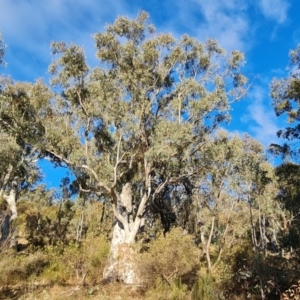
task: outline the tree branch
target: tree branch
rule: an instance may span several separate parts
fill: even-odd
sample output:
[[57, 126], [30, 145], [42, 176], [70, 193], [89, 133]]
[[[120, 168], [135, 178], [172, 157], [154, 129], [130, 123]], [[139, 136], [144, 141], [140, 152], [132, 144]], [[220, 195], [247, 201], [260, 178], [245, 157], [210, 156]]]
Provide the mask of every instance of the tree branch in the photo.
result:
[[214, 229], [215, 217], [214, 215], [212, 218], [212, 220], [210, 234], [208, 240], [206, 244], [206, 256], [208, 265], [208, 269], [210, 273], [212, 271], [211, 262], [210, 258], [209, 249], [211, 242]]
[[79, 91], [77, 90], [76, 92], [78, 96], [79, 102], [83, 110], [84, 114], [88, 117], [89, 117], [89, 115], [86, 110], [82, 102], [82, 101]]
[[84, 164], [85, 165], [81, 165], [82, 168], [86, 169], [92, 173], [97, 182], [98, 186], [103, 188], [109, 193], [111, 193], [111, 189], [102, 182], [99, 178], [96, 172], [88, 166]]
[[52, 154], [57, 158], [64, 162], [68, 165], [71, 165], [72, 164], [71, 161], [70, 161], [62, 156], [58, 154], [52, 150], [48, 149], [46, 149], [44, 150]]
[[123, 135], [121, 134], [119, 138], [117, 149], [117, 152], [116, 163], [114, 167], [114, 181], [112, 187], [113, 189], [116, 186], [117, 182], [117, 169], [120, 162], [121, 162], [125, 155], [125, 154], [124, 152], [122, 156], [121, 157], [120, 159], [120, 150], [121, 142]]

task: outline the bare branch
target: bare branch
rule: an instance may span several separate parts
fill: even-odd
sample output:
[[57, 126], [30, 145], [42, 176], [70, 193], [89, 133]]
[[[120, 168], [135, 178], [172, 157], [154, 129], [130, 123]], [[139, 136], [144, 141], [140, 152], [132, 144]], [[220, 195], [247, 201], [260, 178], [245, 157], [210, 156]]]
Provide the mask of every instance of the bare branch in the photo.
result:
[[211, 266], [211, 262], [210, 258], [209, 249], [211, 242], [214, 229], [215, 217], [214, 215], [212, 218], [211, 228], [208, 240], [206, 246], [206, 256], [208, 265], [208, 269], [211, 273], [212, 268]]
[[112, 187], [115, 187], [117, 183], [117, 169], [120, 162], [121, 162], [125, 155], [125, 154], [124, 152], [122, 156], [121, 157], [120, 159], [120, 152], [121, 142], [123, 135], [121, 134], [119, 138], [117, 149], [117, 152], [116, 163], [114, 167], [114, 181]]
[[7, 127], [11, 129], [13, 129], [13, 127], [7, 122], [1, 118], [0, 117], [0, 122], [6, 127]]
[[71, 165], [72, 164], [71, 161], [65, 158], [61, 155], [58, 154], [52, 150], [48, 149], [45, 149], [46, 151], [52, 154], [57, 158], [64, 162], [68, 165]]
[[167, 183], [169, 183], [169, 179], [167, 176], [166, 180], [157, 187], [153, 194], [153, 198], [154, 198], [156, 194], [160, 193], [163, 188], [164, 188]]
[[88, 117], [89, 117], [89, 115], [86, 110], [82, 102], [81, 96], [78, 90], [77, 89], [77, 93], [79, 101], [79, 102], [83, 110], [84, 114]]

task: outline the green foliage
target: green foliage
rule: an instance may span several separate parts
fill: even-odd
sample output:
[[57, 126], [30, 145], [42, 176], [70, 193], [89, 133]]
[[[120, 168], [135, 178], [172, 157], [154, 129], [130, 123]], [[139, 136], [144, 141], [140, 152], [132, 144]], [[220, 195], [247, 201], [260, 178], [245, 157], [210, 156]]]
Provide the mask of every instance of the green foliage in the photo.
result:
[[[289, 55], [290, 57], [290, 74], [285, 78], [280, 79], [274, 78], [271, 85], [271, 96], [273, 100], [273, 106], [277, 116], [287, 115], [287, 120], [290, 125], [285, 128], [278, 131], [277, 135], [289, 141], [296, 139], [299, 139], [300, 129], [299, 123], [300, 117], [300, 109], [299, 105], [300, 93], [300, 78], [298, 73], [299, 71], [300, 55], [300, 44], [295, 50], [290, 51]], [[291, 158], [297, 160], [299, 155], [299, 148], [297, 148], [296, 143], [288, 142], [282, 145], [272, 144], [270, 150], [273, 153], [277, 155], [281, 154], [283, 158], [287, 160]]]
[[26, 238], [34, 245], [39, 246], [43, 246], [49, 244], [56, 244], [57, 242], [68, 241], [67, 236], [70, 230], [70, 222], [74, 213], [68, 206], [65, 201], [62, 206], [61, 203], [59, 203], [53, 205], [41, 207], [39, 210], [36, 203], [27, 200], [23, 200], [18, 203], [18, 206], [20, 215], [17, 221], [19, 225], [19, 231], [22, 236]]
[[233, 252], [225, 261], [227, 268], [225, 276], [224, 275], [218, 276], [218, 289], [222, 292], [226, 299], [262, 299], [261, 293], [262, 289], [266, 299], [278, 299], [280, 292], [284, 291], [295, 282], [296, 282], [300, 275], [299, 268], [299, 260], [297, 256], [288, 258], [282, 256], [271, 252], [271, 250], [266, 257], [262, 252], [258, 256], [253, 250], [249, 240], [245, 240], [242, 244], [236, 245]]
[[0, 66], [6, 65], [5, 64], [5, 63], [3, 59], [5, 53], [5, 49], [6, 47], [4, 43], [3, 44], [3, 40], [1, 32], [0, 33]]
[[278, 199], [285, 209], [289, 211], [294, 215], [297, 215], [300, 209], [300, 188], [299, 190], [300, 182], [300, 165], [293, 163], [284, 163], [276, 168], [276, 175], [278, 179], [278, 183], [280, 192], [278, 195]]
[[142, 278], [150, 285], [158, 278], [160, 278], [171, 285], [180, 279], [184, 283], [191, 283], [194, 279], [199, 265], [198, 260], [199, 252], [193, 241], [192, 236], [182, 234], [182, 230], [175, 228], [164, 237], [162, 235], [152, 242], [150, 243], [148, 251], [141, 254], [139, 258], [140, 262], [140, 269]]
[[191, 295], [191, 300], [196, 300], [198, 299], [205, 300], [222, 299], [221, 291], [217, 289], [216, 288], [216, 284], [212, 277], [208, 275], [204, 276], [199, 276], [198, 281], [194, 284]]
[[157, 278], [152, 288], [149, 288], [147, 292], [146, 291], [145, 299], [172, 300], [183, 300], [190, 299], [190, 292], [185, 284], [182, 284], [181, 280], [178, 280], [170, 285], [161, 279]]
[[34, 253], [22, 255], [9, 251], [7, 252], [1, 253], [0, 266], [1, 271], [0, 282], [1, 286], [17, 284], [17, 283], [29, 281], [38, 277], [49, 263], [49, 259], [46, 254], [40, 251], [37, 251]]
[[88, 237], [80, 244], [71, 244], [62, 248], [59, 245], [47, 247], [46, 250], [50, 258], [49, 266], [44, 270], [43, 277], [44, 277], [51, 282], [56, 283], [67, 283], [82, 284], [86, 283], [93, 284], [101, 280], [101, 274], [109, 252], [109, 245], [105, 237], [100, 236], [98, 237]]
[[37, 148], [32, 149], [33, 144], [41, 146], [42, 137], [45, 132], [45, 128], [41, 121], [47, 117], [49, 104], [48, 102], [51, 95], [49, 88], [47, 88], [41, 79], [34, 84], [19, 82], [16, 83], [9, 79], [1, 77], [2, 89], [0, 96], [0, 118], [1, 130], [14, 138], [16, 143], [24, 150], [25, 154], [30, 156], [36, 154]]
[[300, 180], [300, 165], [293, 163], [284, 163], [276, 168], [276, 175], [278, 179], [278, 186], [279, 192], [277, 198], [279, 204], [282, 208], [284, 213], [283, 224], [283, 232], [281, 236], [281, 240], [282, 246], [288, 249], [292, 246], [298, 252], [300, 248], [299, 229], [300, 222], [298, 217], [300, 210], [300, 192], [299, 188]]

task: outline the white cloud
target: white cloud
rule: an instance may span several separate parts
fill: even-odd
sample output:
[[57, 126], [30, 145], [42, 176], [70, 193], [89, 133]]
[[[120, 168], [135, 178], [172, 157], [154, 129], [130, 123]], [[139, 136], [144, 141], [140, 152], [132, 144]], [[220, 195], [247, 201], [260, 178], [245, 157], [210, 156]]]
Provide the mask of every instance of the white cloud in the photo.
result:
[[241, 117], [241, 121], [247, 124], [249, 132], [264, 145], [268, 146], [272, 143], [278, 143], [278, 138], [276, 134], [279, 129], [278, 120], [272, 108], [270, 110], [269, 96], [268, 98], [267, 89], [260, 86], [258, 86], [248, 95], [252, 102], [247, 108], [246, 113]]
[[265, 18], [274, 20], [278, 22], [279, 23], [284, 23], [287, 19], [287, 12], [290, 6], [287, 0], [260, 0], [259, 2], [259, 6], [263, 15], [265, 16]]
[[[269, 20], [274, 20], [281, 25], [287, 20], [289, 7], [288, 0], [258, 0], [254, 1], [234, 0], [211, 0], [209, 1], [197, 0], [178, 1], [175, 5], [177, 16], [175, 20], [170, 21], [171, 27], [176, 23], [181, 23], [183, 28], [188, 29], [191, 34], [202, 40], [209, 38], [213, 38], [219, 41], [220, 45], [227, 50], [236, 50], [247, 51], [251, 49], [255, 44], [259, 42], [256, 35], [258, 30], [265, 25], [264, 21]], [[261, 15], [253, 13], [258, 10], [261, 11], [265, 18], [262, 22]], [[271, 33], [271, 38], [275, 39], [277, 28]]]
[[106, 22], [111, 23], [120, 14], [127, 14], [127, 4], [123, 1], [85, 0], [86, 1], [72, 0], [55, 0], [49, 1], [17, 0], [13, 1], [9, 0], [1, 0], [0, 19], [0, 31], [3, 35], [5, 43], [8, 44], [7, 55], [6, 61], [10, 64], [5, 71], [9, 73], [17, 73], [17, 78], [25, 79], [27, 73], [27, 78], [31, 80], [44, 75], [51, 60], [49, 46], [52, 41], [58, 41], [75, 42], [76, 44], [84, 46], [88, 58], [93, 58], [95, 53], [94, 41], [90, 35], [104, 29], [102, 28]]
[[206, 38], [211, 37], [217, 39], [222, 47], [228, 50], [244, 50], [249, 46], [247, 45], [250, 41], [249, 36], [249, 22], [246, 14], [247, 6], [242, 2], [238, 0], [233, 0], [223, 1], [219, 0], [211, 1], [206, 1], [196, 0], [204, 18], [204, 22], [200, 23], [197, 31], [197, 35]]
[[[56, 40], [72, 41], [84, 47], [90, 63], [95, 63], [95, 48], [91, 34], [101, 30], [106, 22], [111, 23], [120, 14], [135, 18], [137, 11], [137, 5], [135, 1], [75, 0], [60, 0], [44, 1], [22, 0], [1, 0], [0, 19], [0, 31], [2, 31], [5, 42], [8, 46], [6, 61], [10, 64], [7, 72], [12, 73], [11, 69], [18, 70], [19, 74], [31, 74], [28, 79], [32, 80], [38, 76], [43, 76], [51, 59], [49, 45], [51, 41]], [[186, 32], [202, 41], [211, 38], [217, 39], [221, 46], [227, 50], [235, 50], [249, 51], [257, 41], [253, 38], [258, 26], [256, 20], [250, 19], [250, 4], [243, 0], [213, 0], [209, 1], [195, 0], [178, 1], [172, 5], [170, 0], [163, 3], [153, 0], [153, 7], [151, 8], [152, 20], [156, 19], [157, 31], [172, 31], [176, 37]], [[288, 6], [284, 0], [272, 0], [273, 5], [267, 0], [256, 0], [255, 5], [260, 1], [260, 7], [267, 16], [277, 18], [281, 22], [285, 20]], [[142, 9], [147, 4], [139, 3]], [[166, 8], [166, 12], [161, 13], [162, 8]]]
[[236, 17], [236, 19], [229, 18], [221, 13], [215, 15], [218, 20], [215, 25], [210, 22], [198, 30], [198, 35], [207, 37], [212, 37], [218, 40], [221, 46], [228, 50], [245, 50], [246, 46], [245, 36], [248, 30], [248, 24], [244, 19], [240, 17]]
[[[57, 36], [67, 36], [70, 40], [70, 33], [74, 33], [72, 38], [77, 39], [76, 33], [94, 30], [101, 30], [104, 23], [111, 19], [113, 20], [117, 15], [126, 11], [121, 1], [117, 6], [114, 0], [109, 2], [102, 0], [88, 0], [84, 1], [68, 0], [36, 1], [28, 0], [20, 1], [2, 0], [0, 14], [0, 29], [11, 37], [15, 37], [24, 42], [29, 39], [39, 39], [43, 40], [49, 38], [54, 38]], [[101, 28], [96, 29], [97, 25], [101, 24]], [[30, 43], [28, 41], [26, 45]]]
[[195, 0], [200, 6], [203, 13], [207, 20], [211, 20], [215, 19], [217, 22], [216, 14], [217, 12], [217, 14], [221, 12], [224, 14], [226, 14], [230, 15], [234, 13], [240, 13], [246, 10], [247, 9], [247, 5], [241, 1], [239, 0], [232, 0], [224, 1], [220, 0], [208, 1], [203, 1]]

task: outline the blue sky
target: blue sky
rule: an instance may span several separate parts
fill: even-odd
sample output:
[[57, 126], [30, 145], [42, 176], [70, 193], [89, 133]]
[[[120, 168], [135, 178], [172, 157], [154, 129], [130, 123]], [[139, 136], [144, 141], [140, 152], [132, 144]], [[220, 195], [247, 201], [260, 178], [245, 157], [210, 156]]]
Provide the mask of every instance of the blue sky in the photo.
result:
[[287, 74], [286, 67], [289, 61], [288, 54], [290, 50], [295, 48], [300, 41], [300, 2], [284, 0], [254, 0], [250, 1], [234, 0], [187, 0], [183, 1], [157, 0], [114, 0], [110, 1], [98, 0], [42, 0], [38, 1], [30, 0], [0, 0], [0, 31], [8, 47], [6, 53], [5, 59], [8, 64], [1, 72], [10, 75], [16, 80], [33, 81], [41, 77], [48, 78], [47, 69], [52, 59], [49, 48], [51, 41], [59, 41], [74, 42], [85, 48], [87, 59], [92, 66], [97, 64], [92, 34], [104, 30], [105, 23], [112, 23], [117, 16], [122, 15], [135, 18], [139, 9], [145, 10], [150, 13], [151, 20], [159, 32], [171, 32], [178, 37], [186, 32], [204, 42], [208, 38], [217, 39], [222, 47], [228, 50], [239, 50], [244, 51], [247, 63], [244, 68], [244, 72], [253, 82], [247, 98], [234, 105], [232, 112], [232, 121], [229, 127], [230, 131], [247, 132], [266, 146], [273, 142], [278, 142], [276, 131], [286, 125], [283, 118], [279, 119], [275, 116], [269, 96], [269, 85], [273, 77], [281, 77]]

